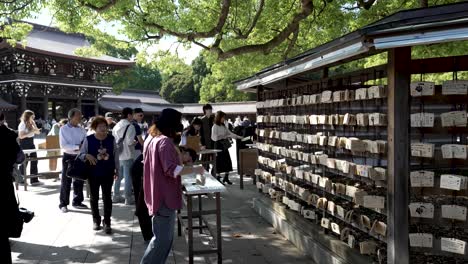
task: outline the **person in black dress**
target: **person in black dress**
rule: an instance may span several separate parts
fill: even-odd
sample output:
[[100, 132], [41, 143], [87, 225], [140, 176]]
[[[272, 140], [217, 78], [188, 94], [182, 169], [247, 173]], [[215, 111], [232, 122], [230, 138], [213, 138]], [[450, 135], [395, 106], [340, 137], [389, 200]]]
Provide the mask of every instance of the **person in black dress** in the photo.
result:
[[[225, 118], [226, 114], [219, 110], [216, 114], [214, 124], [212, 128], [211, 138], [214, 143], [214, 148], [222, 151], [216, 157], [216, 170], [217, 174], [226, 173], [223, 179], [223, 183], [227, 183], [231, 185], [232, 183], [229, 179], [229, 172], [233, 170], [231, 158], [229, 153], [229, 149], [231, 146], [230, 139], [242, 139], [242, 137], [234, 134], [229, 130], [225, 124]], [[217, 176], [218, 180], [220, 180], [220, 176]]]
[[0, 137], [2, 140], [2, 150], [0, 153], [0, 199], [2, 202], [2, 210], [4, 218], [0, 227], [0, 263], [8, 264], [12, 263], [11, 254], [11, 250], [9, 240], [9, 228], [17, 221], [18, 213], [18, 206], [15, 195], [12, 173], [13, 166], [17, 161], [17, 155], [22, 151], [16, 140], [17, 138], [17, 134], [5, 125], [5, 118], [4, 114], [0, 112]]
[[112, 202], [111, 192], [114, 179], [118, 176], [119, 160], [116, 154], [116, 149], [114, 137], [108, 133], [108, 124], [104, 117], [96, 117], [91, 124], [90, 128], [96, 132], [86, 137], [80, 151], [80, 158], [84, 161], [86, 160], [90, 165], [89, 179], [88, 180], [91, 192], [90, 202], [94, 225], [93, 230], [101, 230], [101, 218], [98, 205], [99, 197], [99, 189], [102, 189], [102, 197], [104, 204], [104, 215], [103, 228], [106, 234], [112, 233], [111, 224]]

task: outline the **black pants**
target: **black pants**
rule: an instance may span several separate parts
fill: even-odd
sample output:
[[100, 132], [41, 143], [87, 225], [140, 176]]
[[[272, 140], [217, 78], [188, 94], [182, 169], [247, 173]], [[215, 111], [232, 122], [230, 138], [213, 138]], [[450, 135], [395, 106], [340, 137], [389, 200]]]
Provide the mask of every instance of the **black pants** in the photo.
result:
[[104, 206], [104, 222], [107, 226], [111, 224], [112, 204], [112, 197], [111, 191], [112, 193], [113, 179], [113, 174], [97, 176], [91, 175], [88, 180], [90, 188], [91, 193], [90, 198], [90, 202], [93, 219], [95, 223], [100, 223], [101, 219], [98, 202], [99, 202], [99, 191], [101, 188], [102, 194], [102, 198]]
[[72, 180], [73, 182], [73, 188], [74, 192], [73, 205], [80, 205], [84, 201], [83, 190], [84, 181], [79, 180], [75, 180], [71, 178], [66, 176], [66, 172], [68, 167], [68, 160], [75, 159], [77, 155], [72, 155], [65, 153], [62, 160], [62, 177], [61, 182], [60, 199], [60, 203], [59, 207], [61, 208], [69, 205], [70, 201], [70, 195]]
[[143, 171], [135, 168], [132, 168], [132, 181], [134, 192], [136, 210], [135, 214], [138, 218], [141, 232], [145, 241], [149, 241], [153, 236], [152, 223], [150, 215], [149, 217], [148, 209], [144, 200], [143, 177]]
[[[34, 138], [26, 138], [24, 139], [20, 139], [20, 147], [24, 150], [26, 150], [35, 149], [34, 140]], [[38, 173], [38, 161], [31, 161], [30, 171], [30, 175], [37, 175]], [[25, 166], [27, 166], [27, 163], [24, 163], [24, 165], [22, 164], [19, 169], [21, 174], [25, 174]], [[34, 178], [30, 178], [30, 180], [31, 184], [39, 181], [37, 177], [32, 177]], [[27, 156], [30, 157], [36, 158], [38, 154], [34, 153], [32, 153]]]
[[0, 263], [11, 264], [12, 262], [11, 255], [11, 251], [9, 239], [7, 236], [1, 235], [0, 238]]

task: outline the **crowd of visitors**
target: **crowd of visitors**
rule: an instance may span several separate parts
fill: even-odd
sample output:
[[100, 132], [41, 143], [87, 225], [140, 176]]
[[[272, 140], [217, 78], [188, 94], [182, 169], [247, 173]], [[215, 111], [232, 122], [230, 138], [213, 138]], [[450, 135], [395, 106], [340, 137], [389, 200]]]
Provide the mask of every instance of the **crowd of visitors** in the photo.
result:
[[[144, 240], [149, 243], [141, 263], [164, 263], [169, 253], [172, 243], [176, 211], [182, 207], [182, 194], [181, 177], [186, 174], [203, 173], [210, 170], [210, 166], [191, 166], [199, 157], [198, 151], [208, 149], [218, 149], [222, 151], [216, 155], [216, 170], [211, 167], [211, 172], [220, 182], [230, 184], [229, 174], [233, 169], [229, 150], [233, 139], [241, 140], [246, 134], [237, 128], [250, 125], [247, 118], [241, 121], [239, 116], [234, 124], [230, 124], [224, 112], [219, 111], [214, 114], [212, 106], [206, 103], [203, 107], [204, 116], [195, 118], [189, 124], [185, 124], [181, 113], [173, 109], [164, 109], [160, 115], [154, 118], [152, 125], [149, 129], [142, 109], [123, 108], [120, 121], [116, 122], [112, 112], [86, 120], [79, 109], [71, 109], [68, 113], [68, 118], [52, 124], [47, 129], [47, 136], [58, 136], [60, 145], [63, 152], [59, 207], [63, 213], [67, 213], [70, 202], [70, 193], [73, 185], [73, 196], [71, 204], [75, 209], [86, 210], [83, 193], [84, 180], [70, 176], [69, 172], [79, 160], [86, 166], [85, 172], [90, 191], [90, 204], [94, 231], [103, 229], [106, 234], [112, 234], [111, 222], [112, 203], [135, 204]], [[39, 127], [36, 122], [34, 112], [26, 110], [21, 117], [17, 134], [6, 126], [3, 115], [0, 115], [0, 133], [12, 151], [2, 152], [1, 169], [4, 175], [1, 194], [5, 196], [9, 210], [18, 210], [12, 183], [12, 173], [17, 157], [16, 153], [22, 150], [35, 149], [34, 136], [44, 132], [44, 123]], [[7, 232], [2, 230], [0, 241], [0, 250], [10, 252]], [[30, 173], [35, 176], [38, 172], [37, 161], [30, 163]], [[57, 159], [51, 158], [48, 168], [54, 172], [57, 168]], [[99, 210], [100, 191], [104, 207], [104, 214], [102, 220]], [[213, 161], [213, 154], [201, 155], [201, 161]], [[1, 263], [11, 263], [3, 260], [11, 257], [9, 253], [1, 256]], [[31, 184], [36, 185], [40, 183], [37, 177], [31, 177]], [[61, 152], [48, 152], [49, 156], [57, 156]], [[123, 198], [120, 188], [124, 179]], [[199, 140], [194, 146], [192, 140]], [[241, 131], [235, 134], [232, 129]], [[30, 156], [36, 155], [33, 151]]]

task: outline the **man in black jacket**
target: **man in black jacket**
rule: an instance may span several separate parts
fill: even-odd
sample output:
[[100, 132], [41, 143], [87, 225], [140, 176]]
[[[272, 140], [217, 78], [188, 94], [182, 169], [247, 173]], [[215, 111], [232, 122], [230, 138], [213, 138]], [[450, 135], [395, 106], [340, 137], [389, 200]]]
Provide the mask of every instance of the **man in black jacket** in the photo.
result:
[[18, 205], [15, 196], [13, 184], [12, 170], [17, 158], [17, 155], [21, 150], [17, 142], [17, 135], [14, 131], [10, 129], [4, 124], [5, 120], [4, 114], [0, 112], [0, 137], [2, 141], [2, 150], [0, 153], [0, 201], [5, 205], [3, 213], [5, 222], [4, 221], [0, 227], [0, 263], [12, 263], [11, 256], [11, 251], [9, 241], [9, 230], [17, 220], [18, 214]]
[[[200, 139], [202, 147], [202, 149], [212, 149], [214, 148], [214, 144], [211, 138], [213, 123], [214, 125], [214, 120], [213, 109], [211, 105], [207, 104], [203, 106], [203, 110], [204, 116], [201, 118], [202, 124], [200, 131]], [[205, 162], [209, 161], [213, 159], [213, 155], [212, 154], [208, 154], [206, 155], [202, 155], [201, 160], [201, 161]], [[209, 171], [209, 166], [208, 164], [204, 166], [206, 170]], [[216, 176], [213, 169], [211, 173], [215, 178]]]

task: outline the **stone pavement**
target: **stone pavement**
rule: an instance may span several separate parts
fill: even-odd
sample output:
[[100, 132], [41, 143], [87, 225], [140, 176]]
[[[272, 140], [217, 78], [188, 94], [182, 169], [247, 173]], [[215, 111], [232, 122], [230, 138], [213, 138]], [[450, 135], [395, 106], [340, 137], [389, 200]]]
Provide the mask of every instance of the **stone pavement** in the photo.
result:
[[[133, 214], [133, 207], [115, 203], [113, 210], [112, 226], [114, 231], [113, 235], [107, 235], [100, 231], [93, 231], [90, 210], [76, 210], [70, 207], [70, 213], [64, 214], [58, 210], [59, 183], [52, 180], [43, 180], [46, 185], [35, 187], [29, 187], [26, 193], [20, 185], [19, 195], [22, 206], [34, 211], [36, 215], [32, 222], [25, 224], [21, 239], [11, 239], [14, 263], [131, 263], [139, 263], [146, 246], [143, 241], [139, 228], [138, 220]], [[258, 194], [249, 178], [246, 182], [246, 190], [240, 191], [238, 183], [240, 178], [236, 175], [232, 175], [233, 185], [228, 187], [228, 192], [222, 194], [222, 224], [223, 246], [223, 263], [313, 263], [310, 259], [305, 256], [293, 245], [282, 236], [276, 233], [272, 227], [253, 211], [252, 207], [251, 198]], [[187, 245], [184, 238], [176, 235], [172, 251], [168, 263], [188, 263]], [[211, 239], [204, 235], [196, 235], [195, 248], [209, 247]], [[203, 257], [196, 257], [195, 263], [216, 263], [216, 255], [207, 255]], [[214, 206], [214, 199], [204, 196], [204, 210]], [[46, 162], [40, 162], [40, 169], [46, 166]], [[214, 216], [207, 220], [213, 225]], [[89, 205], [89, 200], [85, 198], [85, 204]]]

